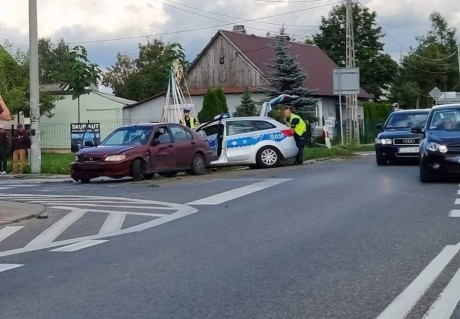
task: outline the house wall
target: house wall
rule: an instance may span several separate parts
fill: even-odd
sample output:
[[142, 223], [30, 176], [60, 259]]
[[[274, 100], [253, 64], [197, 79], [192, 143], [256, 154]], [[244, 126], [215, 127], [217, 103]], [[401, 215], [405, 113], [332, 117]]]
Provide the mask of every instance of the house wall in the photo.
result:
[[193, 67], [188, 74], [188, 84], [190, 88], [226, 87], [237, 87], [241, 86], [256, 87], [268, 85], [268, 82], [264, 80], [260, 73], [244, 60], [231, 43], [220, 34], [203, 54]]
[[[70, 150], [70, 123], [78, 123], [78, 99], [73, 100], [71, 95], [64, 95], [62, 100], [57, 101], [55, 109], [53, 110], [54, 116], [50, 118], [42, 117], [40, 125], [41, 131], [41, 140], [42, 148], [46, 151], [57, 151]], [[101, 140], [109, 134], [116, 128], [122, 125], [122, 109], [124, 105], [96, 94], [90, 93], [80, 96], [80, 122], [84, 123], [89, 121], [101, 124]]]

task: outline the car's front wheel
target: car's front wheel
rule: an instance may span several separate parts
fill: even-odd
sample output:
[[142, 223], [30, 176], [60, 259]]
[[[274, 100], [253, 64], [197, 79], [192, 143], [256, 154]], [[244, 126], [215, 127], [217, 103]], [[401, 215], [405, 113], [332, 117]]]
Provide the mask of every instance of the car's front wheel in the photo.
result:
[[132, 161], [131, 166], [131, 175], [134, 181], [139, 181], [143, 179], [142, 168], [142, 163], [140, 159], [136, 159]]
[[189, 171], [190, 174], [195, 175], [204, 175], [206, 172], [206, 163], [205, 159], [203, 155], [199, 153], [198, 153], [194, 155], [192, 162], [191, 168]]
[[428, 183], [432, 181], [433, 181], [433, 176], [431, 172], [425, 167], [424, 168], [423, 164], [420, 164], [420, 182], [423, 183]]
[[262, 148], [257, 152], [256, 159], [257, 165], [262, 168], [269, 168], [276, 167], [279, 163], [281, 159], [281, 156], [278, 150], [274, 147], [270, 146], [267, 146]]
[[388, 161], [384, 158], [377, 154], [376, 155], [376, 162], [378, 166], [380, 166], [387, 165], [388, 163]]

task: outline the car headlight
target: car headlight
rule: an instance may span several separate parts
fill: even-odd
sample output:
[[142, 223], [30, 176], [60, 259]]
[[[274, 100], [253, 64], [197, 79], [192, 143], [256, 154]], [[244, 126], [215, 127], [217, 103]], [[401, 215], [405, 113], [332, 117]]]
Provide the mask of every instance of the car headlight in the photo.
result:
[[120, 161], [124, 160], [126, 157], [126, 155], [111, 155], [106, 157], [105, 161], [113, 162]]
[[428, 150], [434, 152], [438, 151], [442, 153], [447, 153], [448, 149], [446, 145], [442, 145], [438, 143], [434, 142], [429, 142], [427, 148]]
[[377, 144], [387, 145], [392, 144], [392, 140], [390, 139], [380, 139], [376, 138], [375, 141], [376, 145]]

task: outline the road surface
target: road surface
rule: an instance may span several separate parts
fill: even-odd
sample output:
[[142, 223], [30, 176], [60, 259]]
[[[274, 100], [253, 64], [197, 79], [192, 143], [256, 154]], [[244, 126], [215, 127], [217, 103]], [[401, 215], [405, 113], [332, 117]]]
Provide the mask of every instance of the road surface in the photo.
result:
[[332, 161], [298, 167], [289, 167], [272, 170], [256, 170], [137, 183], [127, 182], [80, 184], [34, 184], [22, 187], [21, 182], [10, 183], [1, 191], [1, 198], [48, 204], [50, 213], [47, 219], [26, 221], [0, 229], [0, 318], [11, 319], [111, 318], [180, 319], [224, 318], [267, 319], [275, 318], [340, 319], [459, 318], [460, 276], [460, 200], [458, 181], [429, 184], [419, 184], [417, 166], [397, 166], [377, 167], [372, 156], [363, 156], [355, 159]]

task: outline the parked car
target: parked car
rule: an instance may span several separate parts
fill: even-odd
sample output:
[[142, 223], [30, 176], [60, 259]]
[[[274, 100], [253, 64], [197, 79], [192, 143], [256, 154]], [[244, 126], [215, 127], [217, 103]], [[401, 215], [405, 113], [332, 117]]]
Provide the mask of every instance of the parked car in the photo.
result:
[[92, 141], [85, 141], [86, 147], [78, 152], [75, 160], [71, 165], [71, 177], [76, 181], [87, 183], [90, 179], [103, 176], [115, 178], [130, 176], [135, 180], [150, 179], [157, 173], [169, 176], [174, 175], [179, 171], [185, 170], [192, 174], [198, 175], [206, 173], [206, 167], [210, 165], [212, 153], [206, 138], [199, 134], [179, 124], [167, 123], [149, 123], [120, 127], [113, 132], [99, 145], [95, 146]]
[[419, 156], [419, 146], [422, 134], [411, 132], [411, 128], [416, 126], [423, 127], [430, 111], [429, 109], [417, 109], [415, 110], [406, 110], [394, 112], [389, 116], [385, 124], [380, 124], [376, 126], [381, 131], [375, 140], [376, 161], [378, 165], [385, 165], [389, 162], [397, 162], [405, 160], [417, 160]]
[[282, 159], [287, 159], [295, 157], [298, 151], [294, 139], [292, 130], [286, 126], [273, 119], [266, 117], [252, 116], [254, 117], [230, 117], [224, 118], [220, 117], [212, 121], [199, 126], [196, 131], [205, 133], [208, 139], [212, 152], [212, 166], [240, 165], [249, 165], [252, 167], [268, 168], [277, 166]]
[[422, 134], [423, 139], [420, 145], [420, 180], [422, 183], [429, 182], [440, 177], [453, 175], [460, 176], [460, 104], [451, 104], [447, 105], [433, 107], [428, 117], [425, 127], [414, 127], [411, 131], [416, 134]]

